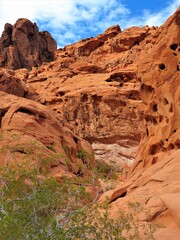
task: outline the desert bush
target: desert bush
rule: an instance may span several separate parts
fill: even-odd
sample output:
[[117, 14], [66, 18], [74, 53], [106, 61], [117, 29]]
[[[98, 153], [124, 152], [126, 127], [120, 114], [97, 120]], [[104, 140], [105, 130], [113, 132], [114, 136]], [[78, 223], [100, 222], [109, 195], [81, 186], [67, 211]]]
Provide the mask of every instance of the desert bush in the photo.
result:
[[[145, 227], [139, 226], [132, 213], [126, 213], [119, 210], [119, 218], [115, 220], [109, 217], [111, 209], [108, 201], [100, 206], [97, 201], [98, 195], [96, 199], [92, 199], [85, 189], [84, 184], [76, 184], [82, 178], [71, 179], [63, 178], [60, 183], [54, 178], [50, 177], [46, 171], [41, 171], [38, 166], [31, 161], [31, 155], [39, 149], [36, 143], [31, 143], [29, 151], [23, 146], [13, 146], [13, 148], [9, 145], [1, 150], [1, 154], [7, 153], [8, 158], [4, 167], [0, 172], [0, 240], [77, 240], [105, 240], [118, 240], [141, 239], [140, 230], [144, 228], [143, 240], [148, 239], [153, 239], [154, 228], [150, 225]], [[46, 167], [53, 159], [45, 159], [46, 156], [38, 152], [37, 159], [37, 163], [39, 161]], [[26, 158], [22, 161], [18, 161], [19, 155], [16, 155], [16, 151], [20, 149], [21, 152], [25, 152]], [[10, 165], [10, 159], [16, 158], [15, 165]], [[83, 157], [87, 154], [84, 151], [79, 153], [79, 157]], [[89, 180], [91, 184], [97, 182], [93, 180]], [[95, 170], [95, 178], [98, 177]]]
[[[139, 231], [137, 224], [132, 215], [126, 214], [122, 211], [119, 218], [116, 220], [109, 219], [109, 203], [100, 206], [87, 194], [84, 187], [75, 185], [67, 179], [64, 179], [63, 182], [59, 183], [54, 179], [50, 177], [43, 178], [39, 174], [38, 169], [28, 169], [22, 165], [20, 169], [13, 170], [6, 165], [6, 171], [2, 170], [1, 177], [0, 202], [0, 240], [24, 240], [28, 239], [45, 240], [59, 240], [90, 239], [99, 240], [104, 239], [115, 240], [140, 239]], [[153, 233], [148, 231], [148, 237]], [[135, 229], [134, 233], [132, 233], [131, 229]]]

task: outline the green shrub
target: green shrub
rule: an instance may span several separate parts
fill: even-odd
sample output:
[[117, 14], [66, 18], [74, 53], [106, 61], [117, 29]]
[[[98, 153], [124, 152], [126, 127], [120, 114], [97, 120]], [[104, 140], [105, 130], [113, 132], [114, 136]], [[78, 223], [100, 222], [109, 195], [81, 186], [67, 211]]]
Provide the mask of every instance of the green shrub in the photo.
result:
[[[51, 162], [53, 162], [53, 157], [48, 158], [41, 148], [33, 141], [27, 150], [27, 146], [8, 145], [1, 149], [0, 153], [8, 156], [4, 169], [1, 169], [0, 176], [0, 240], [89, 240], [119, 240], [140, 239], [139, 228], [143, 229], [134, 218], [132, 214], [127, 214], [121, 211], [117, 220], [113, 220], [109, 218], [110, 210], [108, 202], [100, 207], [96, 201], [92, 199], [83, 186], [84, 180], [84, 185], [88, 185], [86, 181], [91, 182], [90, 186], [95, 183], [99, 173], [95, 171], [94, 176], [95, 180], [89, 179], [78, 178], [70, 180], [65, 178], [58, 182], [54, 178], [48, 177], [48, 167]], [[153, 239], [153, 235], [154, 229], [151, 224], [145, 227], [143, 240], [148, 239]], [[31, 155], [35, 153], [38, 161], [45, 168], [43, 174], [47, 176], [42, 176], [42, 171], [31, 161]], [[25, 153], [24, 161], [18, 160], [19, 155], [15, 153], [20, 151]], [[85, 151], [80, 151], [77, 156], [86, 160], [87, 154]], [[9, 164], [11, 157], [16, 160], [17, 166], [13, 165], [13, 169]], [[98, 171], [109, 174], [108, 169], [101, 169], [101, 165]], [[14, 142], [12, 137], [10, 142]], [[64, 157], [59, 154], [59, 158]], [[17, 139], [16, 134], [13, 138]], [[81, 180], [82, 184], [78, 184]]]
[[[67, 179], [64, 179], [63, 182], [59, 183], [54, 179], [49, 177], [44, 178], [40, 177], [37, 169], [31, 169], [27, 170], [27, 166], [21, 166], [21, 168], [15, 171], [8, 166], [7, 165], [5, 171], [2, 171], [1, 178], [0, 203], [0, 240], [33, 240], [60, 240], [90, 239], [98, 240], [107, 239], [112, 240], [140, 239], [137, 224], [132, 215], [128, 215], [123, 212], [120, 213], [120, 218], [116, 220], [109, 219], [109, 205], [98, 206], [90, 197], [86, 192], [84, 187], [75, 185]], [[130, 233], [132, 229], [136, 229], [135, 233]], [[149, 232], [148, 237], [153, 234]], [[154, 238], [146, 238], [150, 240]]]

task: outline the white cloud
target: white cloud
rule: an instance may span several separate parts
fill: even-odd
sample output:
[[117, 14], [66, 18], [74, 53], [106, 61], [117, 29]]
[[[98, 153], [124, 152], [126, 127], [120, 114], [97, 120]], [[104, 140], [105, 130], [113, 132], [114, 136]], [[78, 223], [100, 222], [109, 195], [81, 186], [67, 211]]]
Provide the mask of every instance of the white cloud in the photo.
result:
[[126, 28], [134, 25], [139, 26], [143, 26], [147, 25], [152, 26], [159, 26], [163, 24], [169, 16], [173, 14], [180, 5], [180, 0], [172, 0], [174, 1], [169, 1], [167, 6], [160, 11], [156, 12], [151, 12], [148, 10], [147, 9], [143, 10], [142, 15], [137, 17], [130, 18], [128, 21], [128, 23], [126, 22], [123, 23], [124, 28]]
[[[52, 35], [59, 35], [59, 41], [61, 45], [61, 38], [71, 39], [71, 41], [76, 41], [80, 37], [85, 37], [92, 34], [92, 29], [96, 29], [95, 34], [104, 30], [107, 25], [107, 22], [109, 22], [108, 26], [112, 25], [114, 21], [114, 15], [117, 19], [117, 14], [125, 15], [129, 10], [122, 4], [117, 0], [53, 0], [0, 0], [0, 32], [2, 32], [6, 22], [14, 24], [18, 18], [22, 18], [24, 17], [29, 19], [32, 21], [37, 21], [40, 26], [40, 29], [47, 30], [51, 31]], [[67, 38], [67, 31], [72, 33]], [[98, 25], [99, 21], [102, 23]], [[59, 34], [56, 34], [58, 30]]]
[[125, 0], [53, 0], [0, 0], [0, 32], [3, 32], [4, 24], [7, 22], [14, 24], [18, 18], [24, 17], [37, 22], [41, 30], [48, 30], [57, 40], [60, 46], [76, 41], [82, 38], [93, 36], [104, 31], [106, 28], [115, 24], [119, 24], [123, 29], [135, 25], [139, 26], [148, 25], [161, 25], [165, 20], [168, 17], [173, 13], [180, 4], [180, 0], [171, 1], [167, 7], [158, 12], [150, 12], [148, 9], [141, 12], [140, 16], [133, 16], [130, 9], [124, 4]]
[[162, 9], [163, 10], [157, 13], [151, 13], [147, 11], [144, 12], [144, 18], [146, 19], [145, 21], [145, 25], [156, 26], [162, 25], [168, 17], [174, 13], [179, 6], [180, 4], [180, 0], [176, 0], [170, 3], [169, 4], [166, 8]]

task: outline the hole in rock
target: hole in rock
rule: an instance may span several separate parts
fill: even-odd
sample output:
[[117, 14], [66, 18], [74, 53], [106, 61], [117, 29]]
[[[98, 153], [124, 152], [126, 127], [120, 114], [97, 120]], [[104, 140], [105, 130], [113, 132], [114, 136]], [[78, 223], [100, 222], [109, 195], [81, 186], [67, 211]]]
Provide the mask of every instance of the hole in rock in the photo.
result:
[[78, 142], [78, 138], [77, 137], [73, 137], [74, 142], [77, 144]]
[[83, 94], [81, 101], [83, 102], [87, 102], [88, 100], [88, 94]]
[[95, 103], [100, 103], [102, 101], [102, 97], [95, 94], [93, 96], [92, 94], [92, 99], [94, 102]]
[[177, 130], [176, 129], [172, 132], [175, 133], [176, 133]]
[[173, 55], [176, 56], [178, 56], [176, 55], [178, 54], [173, 52]]
[[45, 119], [46, 119], [46, 117], [42, 115], [39, 115], [39, 119], [42, 119], [40, 120]]
[[174, 51], [177, 49], [178, 45], [179, 44], [175, 43], [170, 45], [171, 50], [175, 50]]
[[51, 165], [51, 169], [53, 169], [59, 166], [55, 164], [53, 165]]
[[3, 110], [5, 109], [1, 110], [0, 111], [0, 129], [2, 125], [2, 120], [5, 115], [7, 111], [8, 110]]
[[151, 155], [155, 155], [157, 153], [158, 149], [158, 145], [154, 144], [150, 147], [149, 154]]
[[154, 104], [153, 107], [153, 112], [157, 112], [158, 111], [158, 107], [157, 104]]
[[169, 104], [168, 100], [165, 98], [163, 100], [163, 104], [165, 105]]
[[127, 192], [127, 191], [123, 193], [120, 197], [121, 198], [126, 196]]
[[24, 149], [17, 149], [16, 152], [19, 153], [23, 154], [27, 154], [27, 151]]
[[20, 112], [25, 113], [29, 115], [35, 115], [32, 111], [26, 108], [22, 107], [20, 108], [15, 112]]
[[169, 110], [169, 112], [173, 112], [173, 107], [172, 102]]
[[161, 139], [160, 146], [163, 147], [164, 145], [164, 143]]
[[177, 65], [177, 71], [180, 71], [179, 65]]
[[146, 115], [145, 118], [146, 122], [151, 123], [153, 123], [155, 126], [157, 123], [156, 117], [155, 119], [154, 117], [150, 115]]
[[121, 88], [124, 84], [125, 83], [120, 83], [119, 85]]
[[147, 127], [146, 130], [146, 135], [149, 136], [149, 131]]
[[56, 93], [57, 98], [58, 96], [62, 97], [67, 93], [63, 91], [60, 91]]
[[154, 89], [150, 86], [148, 85], [142, 84], [141, 86], [141, 90], [144, 91], [149, 92], [147, 93], [152, 93]]
[[125, 197], [127, 195], [127, 191], [125, 191], [119, 196], [118, 196], [111, 201], [111, 202], [115, 202], [117, 199]]
[[165, 70], [165, 64], [162, 63], [160, 64], [159, 65], [160, 70]]
[[107, 82], [113, 82], [113, 80], [109, 78], [110, 79], [104, 80]]
[[153, 157], [152, 161], [152, 165], [155, 165], [153, 164], [157, 163], [157, 157]]
[[157, 118], [153, 118], [152, 121], [154, 125], [157, 125], [158, 123], [156, 119]]
[[175, 147], [173, 146], [175, 145], [171, 143], [168, 147], [169, 150], [173, 150]]
[[163, 116], [161, 114], [159, 117], [159, 123], [161, 123], [163, 119]]

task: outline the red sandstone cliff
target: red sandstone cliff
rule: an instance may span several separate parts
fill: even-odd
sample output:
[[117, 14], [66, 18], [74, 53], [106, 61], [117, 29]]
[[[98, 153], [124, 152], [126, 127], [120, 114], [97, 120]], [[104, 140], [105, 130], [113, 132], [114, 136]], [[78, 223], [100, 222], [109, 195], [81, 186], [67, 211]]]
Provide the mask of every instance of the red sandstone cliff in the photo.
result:
[[4, 67], [8, 68], [15, 69], [25, 68], [30, 69], [34, 66], [39, 66], [42, 62], [47, 61], [52, 61], [54, 58], [54, 52], [57, 48], [57, 44], [50, 34], [46, 31], [40, 33], [36, 23], [33, 23], [27, 19], [18, 19], [16, 23], [12, 26], [13, 25], [7, 23], [4, 28], [4, 30], [0, 39], [0, 67]]
[[[96, 37], [83, 40], [55, 52], [55, 60], [49, 63], [45, 62], [40, 67], [35, 67], [29, 72], [25, 69], [14, 71], [2, 69], [0, 75], [0, 90], [22, 97], [31, 99], [24, 103], [23, 99], [2, 93], [1, 98], [6, 100], [1, 108], [1, 130], [4, 131], [8, 126], [16, 132], [18, 124], [23, 128], [17, 131], [23, 132], [24, 127], [30, 126], [30, 136], [37, 139], [38, 143], [43, 145], [52, 153], [52, 142], [56, 142], [57, 146], [61, 151], [65, 151], [58, 139], [64, 139], [69, 150], [64, 152], [71, 160], [70, 169], [62, 167], [63, 163], [58, 158], [50, 167], [50, 173], [54, 171], [56, 176], [62, 171], [78, 175], [83, 168], [85, 176], [91, 175], [91, 171], [82, 160], [77, 158], [78, 146], [77, 139], [84, 144], [84, 148], [91, 152], [89, 144], [81, 139], [82, 137], [92, 143], [98, 160], [104, 160], [111, 164], [115, 164], [125, 167], [125, 162], [129, 163], [134, 160], [138, 145], [141, 140], [135, 161], [128, 173], [126, 181], [115, 189], [108, 192], [101, 197], [109, 196], [112, 209], [112, 216], [117, 217], [118, 208], [126, 208], [129, 202], [139, 202], [142, 206], [150, 211], [150, 216], [138, 216], [142, 222], [154, 222], [163, 223], [167, 228], [159, 229], [156, 235], [156, 239], [180, 239], [180, 234], [179, 230], [180, 214], [179, 202], [180, 190], [179, 182], [180, 178], [180, 166], [179, 162], [180, 150], [179, 128], [180, 124], [180, 107], [179, 103], [180, 93], [179, 83], [180, 41], [180, 9], [171, 17], [160, 28], [134, 27], [121, 31], [120, 26], [114, 26]], [[10, 26], [7, 24], [3, 37], [5, 45], [12, 46]], [[52, 133], [46, 137], [46, 132], [41, 131], [41, 127]], [[14, 107], [10, 108], [11, 102], [17, 102]], [[3, 65], [7, 67], [14, 68], [12, 64]], [[31, 57], [27, 51], [27, 58], [31, 60]], [[17, 154], [23, 154], [20, 148]], [[5, 56], [2, 51], [1, 59]], [[24, 65], [19, 67], [30, 68]], [[76, 168], [80, 164], [82, 168]], [[65, 131], [63, 125], [67, 126]], [[57, 134], [56, 129], [60, 129]]]
[[174, 15], [167, 20], [159, 29], [159, 34], [153, 46], [141, 60], [138, 65], [137, 73], [138, 78], [141, 82], [140, 94], [145, 106], [145, 123], [146, 129], [140, 143], [137, 157], [129, 172], [128, 177], [124, 184], [118, 187], [115, 191], [109, 192], [114, 215], [116, 215], [117, 209], [123, 207], [127, 206], [128, 202], [139, 202], [149, 211], [149, 215], [139, 218], [143, 221], [159, 223], [164, 224], [165, 228], [159, 229], [155, 235], [155, 239], [180, 239], [180, 209], [179, 205], [180, 189], [180, 107], [180, 74], [179, 70], [180, 56], [180, 7]]

